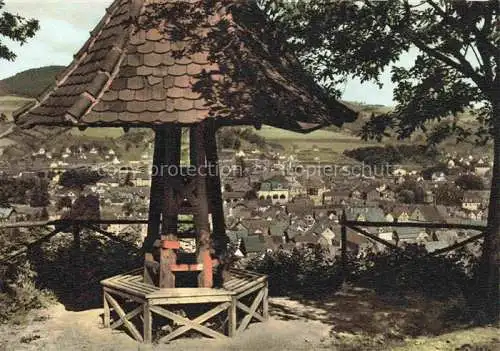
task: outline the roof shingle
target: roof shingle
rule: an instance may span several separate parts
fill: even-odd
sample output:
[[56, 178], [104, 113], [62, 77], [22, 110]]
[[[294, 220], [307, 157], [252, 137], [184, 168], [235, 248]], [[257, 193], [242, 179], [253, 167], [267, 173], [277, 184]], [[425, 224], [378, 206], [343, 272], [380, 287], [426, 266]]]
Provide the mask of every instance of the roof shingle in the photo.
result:
[[[253, 2], [219, 0], [199, 19], [191, 13], [201, 7], [200, 1], [154, 0], [115, 0], [67, 69], [58, 77], [55, 85], [39, 98], [39, 103], [27, 111], [21, 111], [16, 120], [23, 128], [37, 125], [96, 126], [152, 125], [173, 122], [189, 124], [212, 118], [230, 120], [234, 124], [266, 124], [297, 131], [307, 131], [329, 124], [339, 124], [356, 119], [353, 111], [328, 97], [301, 68], [297, 60], [288, 54], [271, 52], [270, 38], [262, 29], [266, 19]], [[165, 25], [165, 18], [158, 21], [153, 15], [160, 11], [170, 23]], [[184, 37], [178, 37], [179, 23], [183, 24]], [[221, 48], [219, 44], [236, 43], [234, 47]], [[223, 39], [212, 39], [215, 32]], [[250, 21], [247, 13], [253, 13]]]

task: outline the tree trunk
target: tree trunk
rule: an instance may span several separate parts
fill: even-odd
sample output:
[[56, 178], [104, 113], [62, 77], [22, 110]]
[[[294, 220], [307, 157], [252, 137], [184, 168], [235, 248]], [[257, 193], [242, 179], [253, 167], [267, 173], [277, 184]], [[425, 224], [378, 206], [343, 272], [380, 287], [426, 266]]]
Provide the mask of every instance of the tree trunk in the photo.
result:
[[499, 277], [500, 221], [500, 102], [497, 97], [493, 104], [493, 113], [492, 117], [493, 125], [493, 134], [494, 150], [491, 189], [489, 206], [487, 230], [483, 245], [483, 251], [480, 264], [479, 284], [480, 292], [478, 298], [483, 300], [478, 302], [484, 311], [489, 323], [498, 323], [499, 319]]

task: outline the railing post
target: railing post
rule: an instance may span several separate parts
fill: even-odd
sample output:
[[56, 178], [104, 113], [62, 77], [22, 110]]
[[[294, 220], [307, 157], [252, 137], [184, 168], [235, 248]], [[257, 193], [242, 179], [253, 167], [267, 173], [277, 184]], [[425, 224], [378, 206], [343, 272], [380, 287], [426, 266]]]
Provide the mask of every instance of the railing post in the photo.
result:
[[347, 228], [345, 225], [346, 220], [346, 216], [345, 209], [342, 214], [340, 224], [341, 222], [341, 258], [342, 276], [342, 280], [345, 281], [347, 277], [348, 274], [347, 269]]

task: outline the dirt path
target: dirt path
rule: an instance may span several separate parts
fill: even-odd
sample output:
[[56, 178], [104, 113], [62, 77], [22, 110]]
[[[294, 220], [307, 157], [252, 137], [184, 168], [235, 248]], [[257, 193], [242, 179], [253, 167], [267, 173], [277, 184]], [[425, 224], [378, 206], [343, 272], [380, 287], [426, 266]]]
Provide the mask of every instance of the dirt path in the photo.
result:
[[44, 311], [40, 311], [28, 321], [28, 326], [16, 326], [4, 327], [0, 331], [0, 350], [45, 350], [49, 351], [70, 350], [108, 350], [112, 351], [141, 350], [241, 350], [310, 350], [324, 348], [328, 346], [330, 326], [317, 321], [283, 321], [272, 318], [266, 323], [253, 323], [248, 330], [239, 337], [225, 340], [215, 340], [202, 338], [180, 339], [168, 344], [159, 344], [151, 346], [139, 345], [123, 332], [106, 329], [102, 329], [101, 309], [78, 312], [66, 311], [63, 305], [58, 304]]
[[[57, 304], [47, 309], [30, 313], [24, 324], [0, 326], [0, 351], [21, 350], [33, 351], [38, 350], [56, 351], [65, 350], [84, 351], [95, 350], [125, 351], [132, 350], [184, 350], [217, 351], [226, 350], [251, 351], [255, 350], [270, 351], [293, 350], [410, 350], [470, 350], [462, 347], [468, 344], [488, 346], [482, 350], [500, 351], [499, 329], [491, 328], [468, 329], [435, 337], [425, 337], [401, 340], [397, 347], [393, 347], [383, 335], [374, 341], [374, 335], [368, 336], [364, 331], [354, 330], [353, 325], [366, 331], [374, 327], [369, 325], [378, 319], [375, 307], [366, 302], [350, 302], [338, 296], [336, 302], [326, 301], [314, 305], [285, 298], [271, 299], [271, 317], [268, 322], [251, 324], [250, 328], [235, 338], [223, 340], [216, 340], [205, 338], [178, 339], [169, 344], [139, 345], [123, 332], [102, 329], [101, 309], [78, 312], [66, 311], [63, 305]], [[367, 314], [356, 308], [357, 304], [373, 313]], [[391, 311], [385, 310], [385, 317], [390, 318]]]

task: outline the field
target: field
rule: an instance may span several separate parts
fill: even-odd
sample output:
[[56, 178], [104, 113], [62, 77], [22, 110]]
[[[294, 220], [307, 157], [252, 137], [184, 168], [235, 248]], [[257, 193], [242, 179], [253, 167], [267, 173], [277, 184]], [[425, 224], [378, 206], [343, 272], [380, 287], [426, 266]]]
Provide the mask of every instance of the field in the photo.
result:
[[5, 113], [10, 121], [12, 120], [12, 113], [23, 106], [31, 101], [33, 101], [33, 99], [15, 96], [0, 96], [0, 113]]
[[344, 162], [351, 163], [352, 161], [341, 154], [347, 149], [351, 149], [373, 145], [381, 145], [373, 142], [366, 142], [355, 136], [343, 132], [326, 129], [315, 131], [308, 134], [302, 134], [266, 126], [263, 126], [262, 129], [255, 132], [260, 136], [265, 138], [267, 142], [281, 144], [287, 152], [295, 151], [302, 160], [311, 161], [332, 162]]
[[94, 139], [100, 139], [111, 138], [113, 139], [118, 138], [124, 135], [124, 132], [122, 128], [88, 128], [83, 131], [75, 128], [71, 130], [71, 135], [78, 137], [86, 137]]

